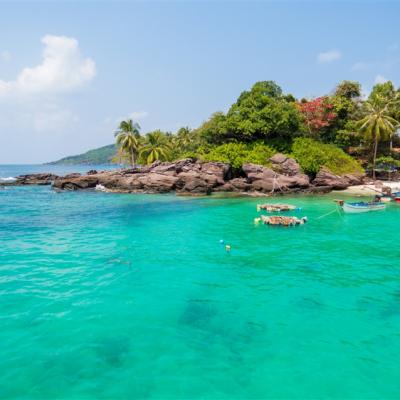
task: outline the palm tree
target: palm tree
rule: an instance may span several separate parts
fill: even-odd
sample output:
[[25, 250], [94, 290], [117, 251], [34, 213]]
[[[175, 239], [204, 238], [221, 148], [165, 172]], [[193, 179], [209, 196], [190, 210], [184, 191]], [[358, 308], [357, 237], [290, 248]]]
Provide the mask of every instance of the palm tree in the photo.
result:
[[176, 144], [183, 150], [187, 149], [190, 144], [193, 142], [192, 133], [188, 127], [183, 127], [178, 130], [176, 137]]
[[138, 123], [133, 123], [132, 119], [128, 119], [120, 122], [119, 129], [115, 132], [116, 142], [120, 149], [127, 154], [130, 163], [133, 168], [136, 163], [140, 150], [140, 127]]
[[383, 139], [391, 139], [397, 128], [399, 122], [391, 116], [390, 106], [393, 104], [390, 100], [385, 102], [380, 99], [376, 101], [369, 100], [365, 102], [366, 115], [364, 118], [357, 122], [357, 126], [362, 133], [364, 133], [366, 140], [373, 142], [373, 179], [375, 179], [375, 170], [377, 153], [378, 149], [379, 141]]
[[145, 158], [147, 163], [150, 164], [157, 160], [164, 160], [168, 159], [170, 151], [170, 146], [167, 138], [164, 133], [158, 130], [147, 134], [142, 148], [140, 154]]

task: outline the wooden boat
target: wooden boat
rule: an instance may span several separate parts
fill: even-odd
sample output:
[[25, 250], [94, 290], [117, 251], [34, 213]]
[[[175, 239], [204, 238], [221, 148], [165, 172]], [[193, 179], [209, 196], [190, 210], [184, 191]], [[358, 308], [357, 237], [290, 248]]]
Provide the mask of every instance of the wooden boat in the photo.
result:
[[344, 212], [349, 213], [363, 213], [373, 211], [378, 211], [385, 210], [386, 208], [386, 204], [378, 202], [356, 202], [352, 203], [344, 203], [341, 205]]
[[257, 206], [257, 210], [258, 212], [262, 210], [264, 210], [268, 212], [275, 212], [288, 211], [299, 210], [299, 208], [295, 206], [288, 204], [258, 204]]
[[298, 217], [280, 216], [267, 216], [263, 215], [259, 218], [255, 218], [255, 222], [257, 225], [260, 221], [261, 222], [268, 225], [273, 225], [290, 226], [301, 225], [307, 222], [307, 217], [297, 218]]

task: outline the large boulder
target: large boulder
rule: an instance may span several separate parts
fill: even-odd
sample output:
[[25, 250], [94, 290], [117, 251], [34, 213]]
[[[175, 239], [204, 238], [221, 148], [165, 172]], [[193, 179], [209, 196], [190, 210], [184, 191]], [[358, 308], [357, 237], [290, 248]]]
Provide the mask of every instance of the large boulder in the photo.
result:
[[219, 184], [224, 184], [226, 180], [230, 180], [232, 177], [232, 169], [230, 165], [225, 163], [219, 162], [207, 162], [201, 164], [201, 171], [202, 173], [216, 177]]
[[283, 154], [279, 153], [269, 159], [272, 165], [272, 169], [276, 172], [284, 175], [293, 176], [301, 174], [301, 170], [300, 166], [294, 159], [290, 158]]
[[83, 175], [79, 176], [70, 178], [66, 177], [60, 177], [55, 180], [53, 184], [55, 188], [67, 190], [75, 190], [84, 189], [95, 188], [98, 183], [99, 185], [99, 180], [98, 175]]
[[323, 167], [317, 174], [315, 178], [312, 183], [316, 186], [322, 186], [329, 187], [333, 189], [341, 190], [345, 189], [350, 185], [349, 180], [345, 177], [333, 174], [330, 170], [325, 167]]
[[191, 179], [186, 181], [183, 187], [177, 191], [178, 193], [183, 194], [210, 194], [211, 192], [211, 188], [204, 179], [195, 176]]
[[364, 184], [365, 178], [365, 174], [360, 174], [345, 174], [343, 177], [348, 181], [349, 185], [353, 186], [354, 185], [360, 185]]
[[248, 163], [249, 164], [244, 164], [242, 168], [244, 173], [253, 190], [264, 192], [285, 192], [293, 190], [308, 188], [310, 184], [308, 176], [304, 174], [300, 174], [289, 176], [278, 173], [269, 168], [254, 164]]
[[146, 174], [144, 174], [136, 180], [142, 184], [143, 188], [145, 191], [161, 193], [168, 192], [175, 190], [177, 181], [178, 181], [178, 177], [173, 175], [169, 173], [164, 174], [153, 172]]

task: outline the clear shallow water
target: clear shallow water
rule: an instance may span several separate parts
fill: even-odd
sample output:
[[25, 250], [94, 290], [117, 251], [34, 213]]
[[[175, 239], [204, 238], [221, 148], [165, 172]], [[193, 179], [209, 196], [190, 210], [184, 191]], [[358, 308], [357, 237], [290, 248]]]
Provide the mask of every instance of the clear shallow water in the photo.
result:
[[[334, 209], [332, 197], [300, 197], [284, 200], [300, 206], [309, 219], [308, 225], [288, 229], [253, 225], [258, 199], [188, 198], [167, 195], [121, 195], [89, 192], [53, 193], [49, 187], [20, 187], [0, 190], [0, 398], [56, 398], [81, 399], [104, 398], [213, 398], [310, 398], [395, 399], [400, 394], [400, 311], [399, 238], [400, 206], [391, 206], [386, 212], [340, 216], [336, 213], [316, 219]], [[222, 239], [233, 246], [229, 254], [218, 241]]]

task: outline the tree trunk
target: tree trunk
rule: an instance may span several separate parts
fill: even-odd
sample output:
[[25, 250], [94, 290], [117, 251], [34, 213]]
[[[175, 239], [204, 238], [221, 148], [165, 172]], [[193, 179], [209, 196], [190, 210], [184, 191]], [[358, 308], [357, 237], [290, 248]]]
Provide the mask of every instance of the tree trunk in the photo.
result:
[[375, 171], [376, 161], [378, 146], [378, 139], [376, 135], [375, 136], [374, 146], [373, 163], [373, 176], [372, 176], [375, 181], [376, 176], [375, 175]]

